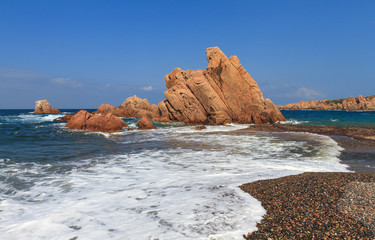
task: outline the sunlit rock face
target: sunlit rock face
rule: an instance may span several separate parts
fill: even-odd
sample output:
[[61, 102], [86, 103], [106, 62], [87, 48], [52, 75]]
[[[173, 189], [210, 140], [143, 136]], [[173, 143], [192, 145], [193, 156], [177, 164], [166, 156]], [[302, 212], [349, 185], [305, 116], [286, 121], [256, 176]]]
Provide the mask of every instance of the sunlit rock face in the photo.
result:
[[122, 104], [118, 107], [106, 104], [101, 105], [96, 112], [104, 114], [111, 113], [116, 116], [125, 117], [145, 118], [160, 122], [176, 121], [188, 124], [201, 124], [220, 125], [228, 123], [251, 123], [260, 124], [275, 123], [286, 120], [270, 99], [265, 99], [256, 82], [242, 66], [238, 58], [234, 56], [227, 58], [223, 52], [217, 47], [214, 47], [206, 49], [208, 64], [206, 70], [184, 70], [177, 68], [164, 77], [168, 90], [164, 92], [166, 99], [162, 101], [157, 105], [152, 105], [145, 99], [138, 98], [137, 96], [130, 97]]
[[58, 114], [61, 112], [58, 109], [54, 108], [52, 108], [49, 102], [45, 99], [43, 100], [39, 100], [35, 102], [35, 108], [34, 113], [37, 114]]
[[115, 116], [111, 113], [105, 114], [96, 114], [90, 113], [84, 110], [80, 110], [80, 111], [73, 115], [66, 125], [70, 129], [83, 130], [96, 131], [112, 133], [120, 131], [125, 127], [127, 127], [126, 123], [119, 117]]
[[264, 98], [257, 84], [254, 80], [242, 66], [238, 58], [234, 56], [227, 58], [223, 52], [217, 47], [213, 47], [206, 50], [208, 65], [206, 70], [188, 70], [184, 71], [179, 68], [174, 69], [171, 73], [165, 76], [165, 81], [168, 89], [164, 94], [166, 98], [165, 103], [172, 120], [184, 122], [190, 124], [212, 124], [216, 125], [228, 123], [253, 123], [258, 124], [273, 123], [286, 120], [271, 100]]

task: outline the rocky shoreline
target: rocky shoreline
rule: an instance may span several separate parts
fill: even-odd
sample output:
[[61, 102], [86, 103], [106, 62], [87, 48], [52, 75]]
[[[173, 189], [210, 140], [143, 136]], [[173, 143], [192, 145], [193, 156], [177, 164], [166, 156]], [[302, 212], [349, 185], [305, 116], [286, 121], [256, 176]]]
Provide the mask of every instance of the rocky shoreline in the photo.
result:
[[[244, 235], [244, 239], [375, 239], [375, 173], [355, 172], [350, 173], [336, 172], [326, 173], [308, 172], [302, 174], [267, 180], [262, 180], [242, 185], [240, 188], [260, 201], [267, 212], [262, 221], [257, 224], [258, 230]], [[370, 151], [375, 153], [375, 127], [340, 127], [274, 124], [272, 125], [252, 125], [244, 131], [289, 132], [307, 132], [331, 136], [346, 151]]]
[[339, 145], [345, 149], [351, 147], [367, 148], [371, 149], [375, 149], [375, 127], [364, 127], [342, 126], [321, 126], [303, 125], [281, 124], [268, 124], [266, 125], [250, 125], [249, 128], [242, 130], [245, 131], [254, 131], [277, 132], [306, 132], [318, 134], [325, 135], [332, 137]]
[[354, 111], [358, 110], [363, 111], [371, 111], [375, 110], [375, 95], [371, 96], [364, 97], [360, 95], [356, 98], [352, 97], [334, 100], [318, 100], [301, 101], [297, 103], [292, 103], [285, 105], [278, 105], [279, 110], [347, 110]]

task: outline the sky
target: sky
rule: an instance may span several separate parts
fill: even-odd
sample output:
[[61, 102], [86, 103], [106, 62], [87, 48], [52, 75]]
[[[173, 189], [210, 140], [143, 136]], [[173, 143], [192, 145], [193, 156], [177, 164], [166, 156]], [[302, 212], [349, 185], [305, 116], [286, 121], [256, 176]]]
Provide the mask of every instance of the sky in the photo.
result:
[[129, 97], [135, 95], [156, 104], [165, 98], [163, 92], [167, 90], [163, 77], [177, 67], [184, 69], [205, 69], [207, 65], [205, 48], [217, 46], [228, 56], [237, 55], [243, 66], [257, 82], [264, 96], [271, 99], [276, 104], [284, 104], [306, 100], [337, 99], [361, 95], [366, 96], [375, 95], [375, 1], [357, 0], [305, 0], [201, 1], [157, 1], [35, 0], [0, 0], [0, 109], [33, 109], [35, 100], [47, 99], [53, 107], [62, 109], [79, 108], [96, 108], [103, 103], [119, 106]]

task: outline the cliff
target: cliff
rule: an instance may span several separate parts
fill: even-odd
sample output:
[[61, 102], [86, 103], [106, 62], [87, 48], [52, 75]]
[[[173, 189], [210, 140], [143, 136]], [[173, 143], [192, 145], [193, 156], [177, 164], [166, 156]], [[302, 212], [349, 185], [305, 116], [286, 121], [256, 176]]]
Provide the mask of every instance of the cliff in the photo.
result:
[[280, 105], [277, 107], [281, 110], [375, 110], [375, 95], [366, 97], [359, 95], [357, 98], [351, 97], [344, 99], [333, 100], [329, 100], [313, 101], [315, 100], [307, 101], [302, 101], [298, 103], [293, 103], [285, 105], [284, 106]]

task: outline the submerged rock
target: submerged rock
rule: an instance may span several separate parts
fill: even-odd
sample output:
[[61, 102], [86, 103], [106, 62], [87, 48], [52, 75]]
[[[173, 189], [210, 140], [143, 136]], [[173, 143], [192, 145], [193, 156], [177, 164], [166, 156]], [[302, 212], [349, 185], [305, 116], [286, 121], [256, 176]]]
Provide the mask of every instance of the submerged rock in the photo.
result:
[[204, 125], [200, 125], [198, 126], [197, 126], [193, 129], [197, 130], [201, 130], [206, 129], [208, 128]]
[[141, 118], [137, 123], [138, 129], [140, 130], [155, 129], [157, 128], [145, 117]]
[[34, 113], [37, 114], [58, 114], [61, 112], [58, 109], [54, 108], [52, 108], [49, 102], [45, 99], [43, 100], [39, 100], [35, 102], [35, 108]]
[[111, 133], [121, 131], [125, 127], [127, 127], [126, 123], [120, 118], [115, 116], [111, 113], [103, 115], [96, 114], [90, 113], [84, 110], [80, 110], [80, 111], [73, 115], [66, 125], [68, 129], [87, 130], [94, 131], [107, 132]]

